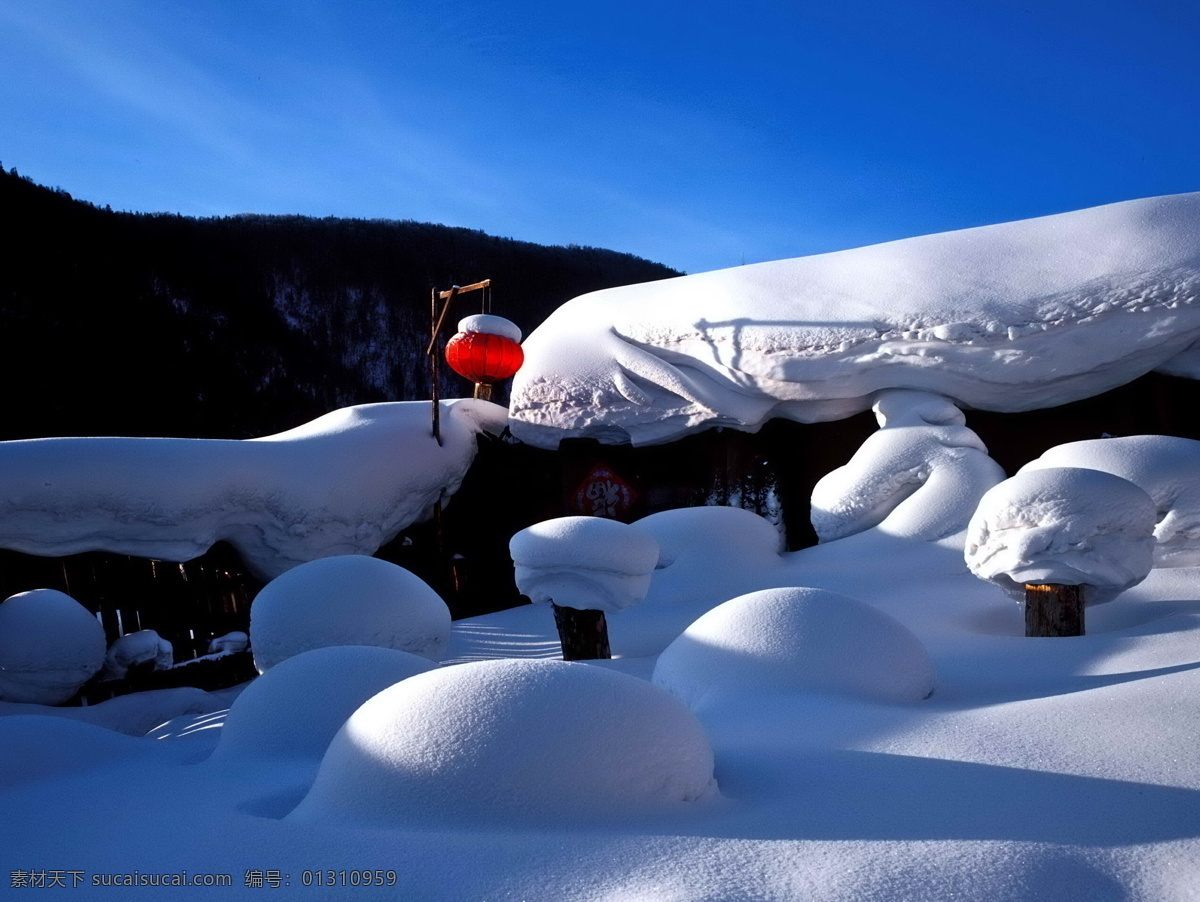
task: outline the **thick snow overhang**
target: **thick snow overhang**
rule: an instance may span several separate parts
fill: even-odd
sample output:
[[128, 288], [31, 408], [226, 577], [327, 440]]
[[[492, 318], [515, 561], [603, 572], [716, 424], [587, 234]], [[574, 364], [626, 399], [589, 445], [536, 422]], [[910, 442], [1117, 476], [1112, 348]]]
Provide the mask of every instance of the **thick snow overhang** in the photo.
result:
[[0, 547], [37, 555], [56, 556], [99, 550], [174, 561], [189, 561], [222, 539], [235, 546], [253, 572], [267, 580], [303, 562], [341, 554], [371, 554], [458, 489], [475, 456], [477, 433], [502, 431], [506, 421], [504, 408], [485, 401], [461, 399], [442, 402], [442, 442], [435, 441], [430, 430], [430, 402], [394, 402], [363, 405], [337, 410], [284, 433], [246, 441], [160, 438], [55, 438], [0, 442]]
[[1047, 217], [908, 239], [858, 249], [710, 272], [590, 293], [562, 305], [523, 345], [526, 361], [514, 382], [510, 411], [512, 433], [530, 444], [554, 448], [562, 438], [591, 437], [608, 443], [658, 444], [713, 425], [752, 431], [775, 416], [809, 422], [843, 418], [871, 407], [873, 393], [895, 387], [936, 392], [963, 406], [996, 411], [1018, 411], [1055, 406], [1108, 391], [1153, 370], [1195, 378], [1200, 371], [1200, 295], [1200, 192], [1125, 202]]

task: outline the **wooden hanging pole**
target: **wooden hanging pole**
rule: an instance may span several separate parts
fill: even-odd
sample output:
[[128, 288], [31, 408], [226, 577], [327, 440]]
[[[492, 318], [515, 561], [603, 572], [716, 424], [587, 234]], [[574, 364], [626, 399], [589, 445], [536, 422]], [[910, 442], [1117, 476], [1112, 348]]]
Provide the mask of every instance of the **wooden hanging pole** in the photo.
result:
[[[489, 278], [466, 286], [454, 286], [447, 290], [439, 292], [436, 288], [431, 291], [431, 339], [426, 351], [430, 364], [432, 415], [432, 433], [439, 446], [442, 444], [440, 433], [439, 370], [439, 356], [436, 351], [440, 331], [456, 297], [462, 294], [487, 289], [491, 283]], [[437, 305], [438, 299], [445, 301], [439, 314]]]
[[465, 294], [477, 290], [481, 290], [490, 286], [490, 279], [460, 287], [456, 286], [448, 290], [439, 293], [439, 298], [444, 300], [455, 294]]
[[462, 294], [484, 289], [491, 285], [490, 280], [485, 280], [463, 287], [455, 286], [448, 290], [438, 293], [436, 297], [445, 301], [440, 314], [437, 319], [432, 331], [431, 341], [426, 352], [428, 356], [434, 354], [437, 339], [445, 319], [456, 297]]

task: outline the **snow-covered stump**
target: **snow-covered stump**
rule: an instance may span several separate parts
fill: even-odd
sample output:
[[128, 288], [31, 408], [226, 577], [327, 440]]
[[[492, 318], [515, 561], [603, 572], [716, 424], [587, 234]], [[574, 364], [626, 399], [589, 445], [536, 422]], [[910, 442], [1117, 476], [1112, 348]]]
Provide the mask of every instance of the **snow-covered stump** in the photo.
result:
[[1107, 601], [1144, 579], [1152, 569], [1155, 546], [1156, 507], [1148, 494], [1130, 481], [1108, 473], [1080, 468], [1050, 468], [1023, 471], [985, 493], [968, 527], [965, 557], [969, 568], [978, 577], [993, 582], [1025, 605], [1025, 636], [1030, 637], [1083, 636], [1085, 606]]
[[1200, 481], [1196, 477], [1200, 470], [1200, 441], [1173, 436], [1140, 435], [1073, 442], [1051, 448], [1023, 467], [1022, 471], [1052, 467], [1079, 467], [1106, 472], [1129, 480], [1147, 492], [1155, 502], [1157, 510], [1155, 568], [1200, 567]]
[[653, 571], [659, 560], [659, 545], [653, 536], [639, 528], [611, 520], [592, 517], [564, 517], [538, 523], [515, 534], [509, 543], [518, 589], [535, 603], [552, 603], [565, 661], [611, 659], [605, 613], [614, 613], [644, 599]]

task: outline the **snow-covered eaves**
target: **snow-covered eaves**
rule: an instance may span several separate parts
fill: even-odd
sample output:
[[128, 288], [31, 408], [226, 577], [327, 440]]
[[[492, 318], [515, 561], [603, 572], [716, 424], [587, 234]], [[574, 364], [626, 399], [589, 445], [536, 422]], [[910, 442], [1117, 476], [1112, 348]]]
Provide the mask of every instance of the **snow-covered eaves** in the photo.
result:
[[1107, 391], [1153, 370], [1195, 378], [1200, 369], [1200, 275], [1200, 192], [1131, 201], [1035, 219], [902, 240], [858, 249], [710, 272], [590, 293], [564, 304], [524, 343], [526, 362], [514, 381], [511, 404], [512, 432], [527, 443], [553, 448], [563, 438], [590, 437], [611, 443], [656, 444], [715, 425], [752, 431], [775, 416], [806, 422], [839, 419], [869, 408], [875, 391], [905, 387], [942, 394], [962, 406], [1003, 412], [1052, 407]]
[[429, 402], [396, 402], [362, 405], [334, 411], [287, 432], [248, 441], [163, 438], [57, 438], [0, 442], [0, 548], [56, 557], [95, 549], [177, 562], [197, 557], [220, 539], [232, 543], [255, 574], [270, 579], [300, 563], [339, 554], [371, 554], [409, 525], [428, 516], [434, 504], [455, 492], [474, 459], [478, 432], [501, 432], [507, 419], [504, 408], [486, 401], [464, 399], [442, 402], [441, 443], [432, 437]]

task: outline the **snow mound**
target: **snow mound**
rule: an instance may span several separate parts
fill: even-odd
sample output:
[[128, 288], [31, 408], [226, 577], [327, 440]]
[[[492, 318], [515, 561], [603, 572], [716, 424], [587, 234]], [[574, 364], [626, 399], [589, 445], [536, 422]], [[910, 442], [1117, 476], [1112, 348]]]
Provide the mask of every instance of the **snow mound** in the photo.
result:
[[96, 725], [56, 716], [16, 715], [0, 717], [0, 789], [45, 778], [59, 779], [68, 774], [91, 770], [135, 756], [146, 747], [141, 740]]
[[107, 680], [116, 680], [125, 678], [129, 669], [136, 666], [152, 663], [154, 670], [170, 669], [174, 662], [173, 646], [153, 630], [140, 630], [118, 638], [109, 647], [100, 677]]
[[425, 658], [388, 648], [360, 646], [336, 646], [316, 649], [285, 659], [255, 680], [237, 697], [225, 718], [219, 743], [212, 756], [213, 761], [235, 760], [247, 756], [265, 756], [319, 759], [347, 718], [368, 699], [389, 686], [437, 666]]
[[575, 516], [544, 521], [517, 532], [510, 541], [510, 553], [514, 562], [516, 583], [520, 592], [536, 603], [552, 602], [561, 607], [617, 612], [644, 599], [653, 571], [659, 560], [660, 550], [654, 537], [637, 527], [604, 518]]
[[1149, 494], [1155, 503], [1157, 522], [1154, 533], [1157, 541], [1154, 558], [1155, 567], [1200, 567], [1200, 441], [1168, 436], [1146, 435], [1075, 442], [1057, 446], [1023, 467], [1021, 472], [1050, 467], [1073, 467], [1103, 471], [1129, 480]]
[[247, 633], [242, 631], [233, 631], [222, 636], [213, 638], [209, 643], [207, 649], [207, 654], [238, 653], [244, 651], [249, 647], [249, 637]]
[[753, 592], [728, 601], [700, 617], [661, 653], [652, 680], [695, 709], [721, 696], [821, 693], [885, 702], [911, 702], [929, 697], [936, 685], [932, 661], [918, 638], [894, 618], [861, 601], [830, 591], [811, 588], [778, 588]]
[[339, 554], [371, 554], [409, 525], [427, 517], [435, 503], [456, 492], [474, 458], [480, 431], [500, 432], [508, 420], [506, 409], [485, 401], [462, 399], [442, 403], [441, 445], [431, 436], [429, 402], [397, 402], [362, 405], [334, 411], [287, 432], [248, 441], [156, 438], [55, 438], [0, 442], [0, 547], [37, 555], [58, 557], [96, 549], [169, 561], [185, 561], [202, 554], [220, 539], [232, 544], [255, 575], [269, 579], [303, 562]]
[[1086, 586], [1085, 603], [1104, 603], [1145, 578], [1152, 568], [1154, 551], [1155, 504], [1148, 494], [1130, 481], [1103, 471], [1077, 468], [1026, 469], [985, 493], [968, 528], [964, 555], [969, 569], [978, 577], [995, 583], [1016, 599], [1024, 601], [1026, 583], [1049, 583]]
[[887, 388], [935, 392], [971, 407], [1005, 412], [1049, 407], [1101, 393], [1157, 368], [1179, 375], [1200, 375], [1200, 353], [1185, 353], [1200, 337], [1200, 192], [1126, 202], [1047, 217], [902, 240], [858, 249], [716, 271], [593, 292], [563, 304], [524, 342], [525, 363], [514, 379], [511, 405], [512, 433], [527, 443], [554, 448], [563, 438], [592, 437], [604, 442], [654, 444], [717, 425], [753, 430], [774, 416], [809, 422], [843, 418], [870, 407], [874, 393]]
[[655, 601], [688, 602], [708, 599], [722, 601], [744, 592], [747, 573], [770, 573], [782, 564], [783, 536], [777, 527], [759, 515], [740, 508], [721, 506], [706, 506], [668, 510], [650, 515], [633, 524], [656, 539], [660, 549], [659, 565], [653, 575], [651, 598]]
[[313, 561], [292, 569], [268, 583], [253, 600], [250, 616], [250, 633], [255, 664], [260, 674], [287, 658], [315, 648], [344, 645], [369, 645], [409, 652], [436, 661], [443, 656], [450, 631], [451, 615], [441, 597], [417, 576], [390, 562], [361, 555], [343, 555]]
[[661, 811], [716, 795], [712, 751], [700, 722], [677, 699], [640, 679], [589, 665], [545, 660], [499, 660], [459, 665], [415, 676], [378, 694], [354, 713], [332, 742], [310, 793], [290, 817], [301, 821], [382, 825], [446, 820], [470, 823], [496, 818], [507, 827], [524, 815], [540, 827], [553, 820]]
[[829, 473], [815, 484], [811, 499], [811, 521], [822, 543], [878, 527], [891, 534], [931, 541], [962, 531], [967, 525], [983, 493], [1006, 477], [1002, 468], [988, 456], [986, 447], [975, 433], [966, 427], [964, 414], [946, 398], [924, 392], [897, 390], [880, 392], [872, 408], [881, 429], [866, 440], [848, 464]]
[[106, 644], [103, 628], [90, 612], [65, 593], [50, 589], [36, 589], [14, 595], [0, 604], [0, 700], [48, 705], [55, 705], [67, 701], [101, 668], [105, 660]]

